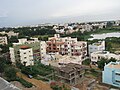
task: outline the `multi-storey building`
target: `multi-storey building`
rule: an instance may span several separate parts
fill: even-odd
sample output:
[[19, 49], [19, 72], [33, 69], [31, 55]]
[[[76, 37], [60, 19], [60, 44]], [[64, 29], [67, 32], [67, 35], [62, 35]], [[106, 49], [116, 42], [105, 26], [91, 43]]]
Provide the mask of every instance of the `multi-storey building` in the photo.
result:
[[77, 38], [65, 37], [61, 38], [59, 34], [55, 34], [55, 36], [51, 38], [50, 37], [48, 42], [47, 40], [47, 52], [49, 52], [50, 54], [50, 52], [54, 53], [57, 52], [63, 55], [79, 56], [83, 59], [84, 59], [84, 58], [87, 54], [87, 42], [81, 41], [77, 41]]
[[41, 59], [45, 59], [46, 55], [46, 46], [47, 46], [45, 41], [40, 41], [40, 49]]
[[88, 31], [88, 32], [92, 30], [92, 26], [88, 24], [85, 24], [80, 26], [80, 30], [82, 33], [86, 31]]
[[118, 54], [111, 53], [107, 51], [96, 51], [98, 52], [93, 52], [91, 55], [91, 61], [92, 63], [96, 63], [98, 61], [103, 58], [108, 59], [115, 58], [113, 59], [120, 60], [120, 55]]
[[68, 63], [65, 67], [61, 67], [56, 70], [57, 72], [56, 76], [57, 76], [59, 80], [65, 83], [67, 83], [73, 85], [74, 85], [80, 82], [80, 80], [84, 77], [85, 69], [84, 67], [78, 64], [69, 63], [69, 65]]
[[114, 27], [115, 26], [120, 26], [120, 20], [119, 20], [115, 21]]
[[10, 39], [12, 37], [10, 36], [14, 36], [18, 37], [19, 33], [14, 33], [16, 32], [12, 31], [7, 32], [3, 31], [1, 32], [0, 33], [1, 34], [3, 35], [7, 34]]
[[49, 40], [46, 42], [47, 46], [47, 52], [49, 53], [54, 52], [52, 53], [59, 52], [60, 52], [60, 46], [65, 42], [60, 41], [60, 39], [58, 38], [60, 38], [59, 34], [55, 34], [55, 36], [47, 39]]
[[88, 46], [88, 51], [90, 57], [91, 55], [91, 53], [99, 51], [104, 51], [105, 49], [105, 41], [99, 41], [99, 42], [91, 44]]
[[0, 36], [0, 45], [4, 45], [8, 44], [7, 39], [7, 37], [5, 36]]
[[115, 86], [120, 88], [120, 62], [112, 62], [108, 63], [108, 64], [104, 66], [104, 71], [102, 73], [102, 82], [108, 84]]
[[10, 52], [10, 58], [12, 62], [12, 63], [16, 63], [16, 61], [23, 63], [22, 64], [26, 63], [26, 66], [31, 65], [33, 65], [35, 60], [39, 60], [44, 58], [46, 53], [46, 43], [44, 41], [40, 41], [36, 38], [32, 38], [29, 40], [28, 40], [25, 38], [17, 40], [20, 42], [16, 43], [13, 43], [13, 47], [11, 47], [9, 48]]
[[20, 46], [19, 52], [21, 63], [27, 66], [30, 65], [34, 65], [33, 57], [33, 53], [32, 48], [31, 48], [27, 46]]

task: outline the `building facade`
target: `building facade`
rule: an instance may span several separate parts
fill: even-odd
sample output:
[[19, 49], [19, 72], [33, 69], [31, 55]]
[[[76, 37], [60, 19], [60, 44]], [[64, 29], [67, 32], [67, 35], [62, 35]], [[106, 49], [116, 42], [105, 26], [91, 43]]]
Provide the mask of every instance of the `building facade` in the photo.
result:
[[87, 54], [87, 42], [83, 41], [77, 41], [77, 38], [65, 37], [61, 38], [59, 34], [55, 34], [55, 36], [51, 38], [50, 37], [48, 42], [47, 40], [47, 52], [50, 53], [54, 53], [58, 52], [59, 54], [66, 55], [75, 56], [79, 56], [84, 59]]
[[0, 45], [4, 45], [8, 44], [7, 39], [7, 37], [5, 36], [0, 36]]
[[18, 37], [19, 33], [14, 33], [16, 32], [12, 31], [7, 32], [3, 31], [1, 32], [0, 33], [1, 34], [3, 35], [7, 34], [10, 39], [12, 37], [10, 36], [14, 36]]
[[91, 53], [99, 51], [104, 51], [105, 49], [105, 41], [99, 41], [99, 42], [91, 44], [88, 46], [88, 51], [90, 57], [91, 55]]
[[24, 63], [22, 62], [26, 62], [27, 67], [29, 65], [34, 65], [34, 61], [36, 60], [40, 60], [45, 57], [46, 51], [46, 47], [45, 46], [47, 45], [43, 45], [46, 43], [44, 41], [40, 41], [36, 38], [32, 38], [29, 40], [28, 40], [25, 38], [17, 40], [20, 42], [16, 43], [13, 43], [13, 47], [11, 47], [9, 48], [10, 52], [10, 58], [12, 62], [12, 63], [16, 63], [16, 61], [21, 62], [23, 65]]
[[80, 82], [80, 80], [84, 77], [85, 69], [84, 67], [78, 64], [68, 63], [70, 64], [68, 64], [64, 67], [58, 68], [57, 70], [57, 74], [56, 75], [60, 81], [63, 81], [61, 82], [67, 83], [71, 85], [74, 85]]
[[120, 88], [120, 62], [112, 62], [108, 63], [108, 64], [104, 66], [104, 71], [102, 73], [102, 82], [107, 84], [115, 86]]
[[98, 52], [93, 52], [91, 55], [91, 62], [94, 63], [98, 63], [96, 62], [103, 58], [108, 59], [115, 58], [113, 59], [120, 60], [120, 55], [118, 54], [111, 53], [107, 51], [96, 51]]

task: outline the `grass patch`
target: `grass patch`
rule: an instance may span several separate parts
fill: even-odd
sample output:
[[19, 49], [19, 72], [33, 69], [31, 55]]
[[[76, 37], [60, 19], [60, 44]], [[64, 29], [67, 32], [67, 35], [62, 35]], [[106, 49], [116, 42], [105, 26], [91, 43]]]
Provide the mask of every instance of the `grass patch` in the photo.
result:
[[37, 75], [44, 76], [51, 74], [54, 70], [51, 66], [47, 66], [40, 63], [39, 64], [32, 66], [22, 67], [21, 72], [27, 75], [32, 75], [33, 77], [37, 77]]
[[45, 81], [50, 81], [48, 79], [42, 78], [38, 76], [36, 77], [35, 78], [35, 79]]

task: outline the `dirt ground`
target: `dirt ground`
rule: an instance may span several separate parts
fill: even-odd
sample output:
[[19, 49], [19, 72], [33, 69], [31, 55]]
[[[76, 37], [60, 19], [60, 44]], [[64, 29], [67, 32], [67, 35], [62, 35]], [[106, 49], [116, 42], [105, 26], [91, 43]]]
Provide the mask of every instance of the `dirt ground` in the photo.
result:
[[[76, 88], [79, 88], [79, 90], [109, 90], [109, 87], [101, 85], [97, 82], [95, 78], [85, 78], [83, 82], [80, 84], [75, 85]], [[92, 83], [92, 81], [93, 81], [93, 82]]]
[[[17, 77], [18, 76], [31, 83], [34, 85], [35, 85], [36, 88], [32, 89], [31, 90], [52, 90], [49, 84], [46, 83], [40, 80], [37, 80], [33, 78], [31, 79], [29, 78], [25, 75], [21, 73], [17, 73]], [[23, 89], [25, 90], [29, 90], [31, 89]]]
[[16, 81], [14, 81], [10, 82], [10, 83], [23, 90], [40, 90], [38, 88], [34, 86], [31, 88], [25, 88], [20, 82]]

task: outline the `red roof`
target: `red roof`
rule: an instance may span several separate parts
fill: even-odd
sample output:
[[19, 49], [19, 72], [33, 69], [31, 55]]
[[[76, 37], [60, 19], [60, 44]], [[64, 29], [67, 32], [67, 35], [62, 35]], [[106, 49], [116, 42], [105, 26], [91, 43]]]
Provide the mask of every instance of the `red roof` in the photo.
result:
[[20, 46], [21, 49], [26, 49], [30, 48], [30, 47], [23, 45], [25, 46]]

